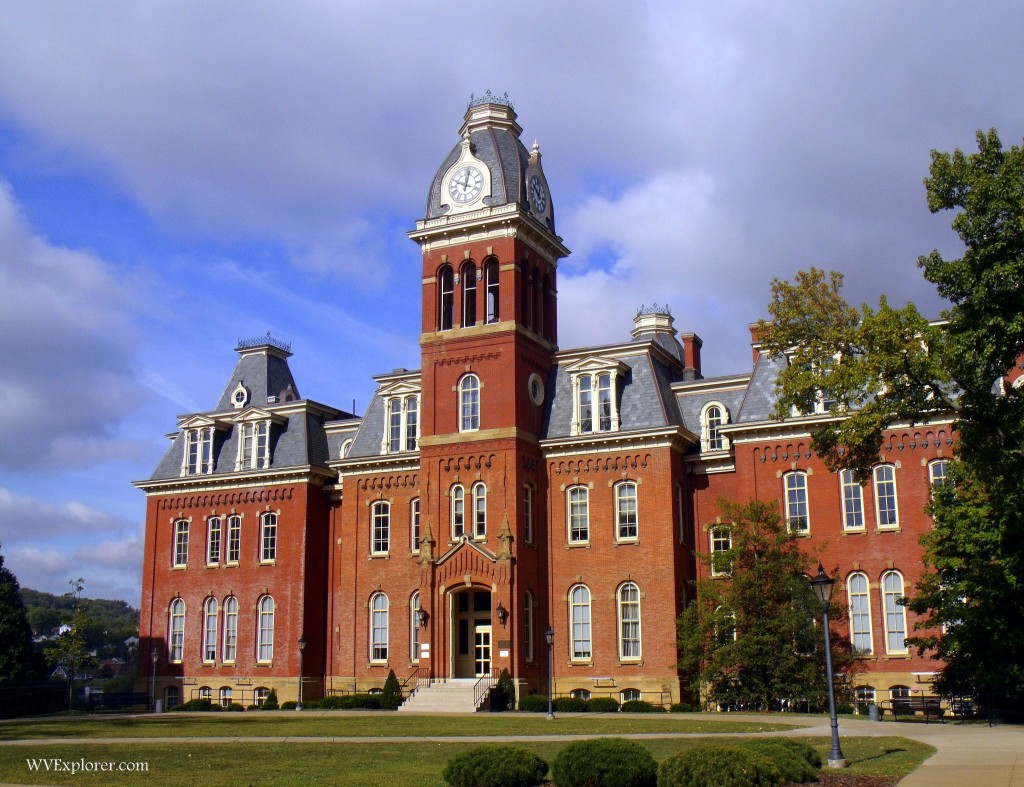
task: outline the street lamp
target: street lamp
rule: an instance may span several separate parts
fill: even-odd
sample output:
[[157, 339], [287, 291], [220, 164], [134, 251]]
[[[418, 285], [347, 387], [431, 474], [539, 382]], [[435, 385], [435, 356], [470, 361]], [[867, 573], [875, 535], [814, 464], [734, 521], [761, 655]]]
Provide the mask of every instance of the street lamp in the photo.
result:
[[547, 718], [554, 720], [553, 705], [553, 645], [555, 633], [550, 624], [545, 631], [545, 637], [549, 647], [548, 662], [548, 707]]
[[303, 655], [306, 642], [304, 635], [300, 635], [298, 640], [299, 660], [299, 672], [298, 697], [296, 707], [297, 712], [302, 710], [302, 686], [304, 669], [303, 671]]
[[847, 761], [840, 747], [838, 731], [838, 723], [835, 705], [828, 611], [834, 580], [825, 573], [823, 566], [819, 564], [817, 576], [810, 580], [810, 585], [820, 605], [822, 613], [825, 645], [829, 706], [831, 730], [831, 749], [828, 759], [828, 767], [833, 768], [843, 768], [847, 767]]
[[155, 684], [156, 674], [156, 670], [158, 658], [158, 654], [156, 646], [151, 642], [151, 662], [152, 666], [151, 671], [151, 707], [155, 712], [156, 708]]

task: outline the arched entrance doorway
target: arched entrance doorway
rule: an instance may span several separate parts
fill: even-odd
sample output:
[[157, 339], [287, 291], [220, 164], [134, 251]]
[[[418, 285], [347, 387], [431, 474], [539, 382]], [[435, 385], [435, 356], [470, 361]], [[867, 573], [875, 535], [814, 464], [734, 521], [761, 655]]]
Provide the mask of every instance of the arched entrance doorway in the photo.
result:
[[450, 597], [452, 631], [451, 654], [451, 677], [456, 678], [472, 678], [490, 674], [492, 657], [491, 590], [478, 587], [469, 587], [453, 592]]

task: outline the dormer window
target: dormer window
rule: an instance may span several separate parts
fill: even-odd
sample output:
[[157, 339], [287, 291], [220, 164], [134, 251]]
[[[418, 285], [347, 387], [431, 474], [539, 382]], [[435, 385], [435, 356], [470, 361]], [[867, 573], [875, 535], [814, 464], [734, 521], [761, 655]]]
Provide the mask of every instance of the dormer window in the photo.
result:
[[193, 475], [208, 474], [213, 472], [213, 426], [186, 430], [185, 460], [183, 470], [183, 475]]
[[249, 402], [250, 394], [247, 388], [240, 382], [239, 382], [232, 394], [231, 401], [232, 404], [235, 409], [241, 409]]
[[701, 451], [706, 452], [722, 451], [729, 449], [729, 440], [721, 431], [721, 427], [729, 422], [729, 412], [724, 406], [716, 402], [708, 403], [703, 409], [701, 416]]
[[239, 452], [236, 470], [264, 469], [270, 466], [269, 440], [270, 436], [270, 421], [260, 421], [243, 423], [239, 425], [240, 432], [239, 441]]
[[393, 396], [387, 399], [387, 419], [388, 427], [385, 445], [386, 453], [396, 453], [417, 450], [418, 440], [418, 397], [414, 395], [404, 396]]
[[584, 362], [570, 366], [568, 370], [572, 376], [574, 396], [574, 409], [571, 433], [575, 435], [618, 431], [620, 427], [618, 404], [618, 380], [627, 367], [620, 362], [601, 359], [590, 359]]

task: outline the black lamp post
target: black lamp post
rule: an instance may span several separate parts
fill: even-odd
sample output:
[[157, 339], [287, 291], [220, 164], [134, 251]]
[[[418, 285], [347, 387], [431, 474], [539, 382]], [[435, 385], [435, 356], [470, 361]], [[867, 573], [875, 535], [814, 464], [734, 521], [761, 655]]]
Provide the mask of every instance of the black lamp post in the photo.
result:
[[156, 701], [155, 688], [156, 670], [158, 658], [158, 654], [156, 646], [151, 642], [151, 706], [154, 711], [156, 710]]
[[303, 669], [303, 659], [304, 649], [306, 645], [306, 640], [303, 634], [298, 640], [299, 660], [299, 672], [298, 695], [296, 710], [298, 711], [302, 711], [302, 687], [304, 670]]
[[847, 761], [840, 747], [837, 716], [835, 706], [828, 611], [834, 580], [825, 573], [823, 566], [819, 564], [817, 576], [810, 580], [810, 584], [820, 605], [822, 613], [825, 645], [829, 706], [831, 730], [831, 749], [828, 759], [828, 767], [833, 768], [843, 768], [847, 767]]
[[548, 662], [548, 709], [547, 718], [554, 720], [553, 705], [553, 645], [555, 633], [550, 624], [545, 631], [545, 637], [549, 647]]

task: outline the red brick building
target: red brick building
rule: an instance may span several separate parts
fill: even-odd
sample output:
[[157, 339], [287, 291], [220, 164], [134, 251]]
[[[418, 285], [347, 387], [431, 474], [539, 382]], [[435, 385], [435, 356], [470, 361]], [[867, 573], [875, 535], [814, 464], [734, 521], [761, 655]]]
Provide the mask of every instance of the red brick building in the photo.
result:
[[903, 640], [915, 621], [895, 600], [911, 590], [921, 571], [920, 534], [931, 526], [923, 511], [931, 483], [942, 476], [953, 445], [948, 422], [892, 432], [870, 482], [862, 488], [844, 474], [830, 474], [808, 448], [813, 427], [834, 416], [824, 398], [815, 412], [773, 422], [774, 379], [785, 360], [761, 356], [754, 336], [753, 364], [742, 374], [710, 379], [701, 376], [701, 338], [677, 331], [667, 308], [642, 308], [617, 345], [558, 349], [557, 264], [569, 252], [559, 236], [538, 146], [526, 150], [512, 106], [489, 95], [471, 103], [456, 143], [430, 184], [424, 217], [409, 234], [422, 250], [421, 368], [379, 375], [375, 395], [362, 418], [300, 397], [288, 366], [289, 348], [269, 338], [241, 343], [236, 366], [213, 410], [181, 417], [170, 448], [151, 479], [137, 484], [148, 496], [140, 656], [155, 655], [156, 693], [170, 704], [200, 696], [249, 704], [274, 687], [282, 701], [296, 696], [300, 671], [306, 697], [381, 686], [390, 668], [402, 679], [470, 679], [507, 668], [525, 692], [547, 689], [548, 626], [553, 630], [554, 692], [679, 701], [675, 622], [705, 565], [694, 554], [728, 548], [729, 534], [716, 500], [776, 499], [792, 528], [806, 539], [810, 571], [818, 554], [843, 580], [851, 610], [848, 635], [860, 652], [863, 692], [920, 689], [935, 665], [909, 652]]

